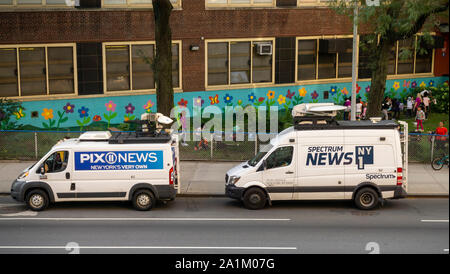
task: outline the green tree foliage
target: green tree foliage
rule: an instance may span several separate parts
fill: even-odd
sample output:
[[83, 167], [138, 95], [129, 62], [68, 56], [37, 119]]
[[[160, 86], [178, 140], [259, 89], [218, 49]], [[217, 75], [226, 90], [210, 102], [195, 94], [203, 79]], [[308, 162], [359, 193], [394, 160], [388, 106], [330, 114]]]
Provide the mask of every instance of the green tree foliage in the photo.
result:
[[15, 101], [10, 99], [0, 98], [0, 130], [7, 130], [16, 129], [20, 126], [17, 125], [17, 120], [15, 117], [18, 115], [15, 113], [22, 113], [20, 109], [24, 110], [20, 102]]
[[[444, 16], [448, 17], [449, 0], [379, 0], [379, 6], [368, 6], [366, 0], [332, 0], [330, 6], [339, 14], [348, 16], [353, 22], [354, 16], [353, 10], [358, 6], [359, 14], [357, 20], [360, 32], [365, 34], [361, 42], [361, 46], [362, 50], [368, 53], [369, 67], [372, 73], [371, 80], [371, 91], [368, 100], [368, 110], [367, 115], [370, 117], [379, 116], [386, 86], [388, 60], [391, 48], [395, 45], [397, 41], [410, 38], [419, 32], [423, 32], [422, 42], [417, 45], [418, 51], [422, 53], [427, 52], [427, 44], [434, 43], [428, 31], [433, 31], [440, 19]], [[408, 50], [404, 50], [400, 52], [400, 58], [406, 58], [413, 53]]]

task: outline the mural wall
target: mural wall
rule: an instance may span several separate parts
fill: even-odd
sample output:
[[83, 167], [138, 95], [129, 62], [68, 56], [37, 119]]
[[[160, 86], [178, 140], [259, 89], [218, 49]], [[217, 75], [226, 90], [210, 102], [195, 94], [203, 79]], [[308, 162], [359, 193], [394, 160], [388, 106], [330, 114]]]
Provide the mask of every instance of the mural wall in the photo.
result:
[[[24, 129], [61, 130], [78, 130], [82, 131], [87, 128], [99, 130], [131, 120], [138, 118], [145, 112], [156, 112], [156, 95], [133, 95], [131, 96], [121, 96], [90, 98], [77, 97], [72, 99], [22, 102], [24, 108], [15, 113], [18, 123]], [[289, 86], [262, 88], [177, 93], [174, 97], [175, 106], [189, 109], [191, 113], [193, 105], [204, 107], [214, 105], [221, 108], [227, 106], [245, 106], [249, 105], [260, 106], [277, 106], [283, 109], [289, 110], [295, 105], [303, 103], [330, 102], [337, 104], [343, 104], [345, 97], [351, 97], [351, 82], [345, 83], [308, 85], [302, 86], [295, 85]], [[394, 80], [387, 80], [386, 96], [405, 99], [412, 89], [419, 87], [427, 87], [439, 85], [448, 80], [448, 77], [423, 78]], [[366, 102], [370, 91], [370, 82], [362, 82], [357, 83], [357, 95]]]

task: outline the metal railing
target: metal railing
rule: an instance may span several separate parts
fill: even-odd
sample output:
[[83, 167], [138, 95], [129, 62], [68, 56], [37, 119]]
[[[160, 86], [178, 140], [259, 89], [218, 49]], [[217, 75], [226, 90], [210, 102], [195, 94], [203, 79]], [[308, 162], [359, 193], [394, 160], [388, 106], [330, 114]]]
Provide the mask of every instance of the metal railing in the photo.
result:
[[[267, 140], [267, 137], [273, 137], [277, 134], [264, 134], [264, 138], [259, 138], [255, 133], [244, 133], [244, 140], [240, 141], [234, 140], [226, 141], [223, 132], [217, 132], [209, 137], [199, 141], [193, 141], [193, 135], [191, 135], [190, 141], [180, 141], [180, 156], [181, 160], [233, 161], [242, 161], [250, 159], [256, 155], [269, 141], [259, 141], [262, 139]], [[39, 159], [43, 156], [60, 140], [66, 137], [75, 138], [79, 136], [82, 132], [78, 131], [0, 131], [0, 160], [35, 160]], [[434, 157], [441, 156], [449, 153], [449, 140], [448, 135], [443, 136], [434, 134], [414, 133], [408, 133], [409, 143], [408, 147], [409, 153], [409, 162], [415, 162], [430, 163]], [[215, 136], [222, 135], [222, 141], [217, 141]]]

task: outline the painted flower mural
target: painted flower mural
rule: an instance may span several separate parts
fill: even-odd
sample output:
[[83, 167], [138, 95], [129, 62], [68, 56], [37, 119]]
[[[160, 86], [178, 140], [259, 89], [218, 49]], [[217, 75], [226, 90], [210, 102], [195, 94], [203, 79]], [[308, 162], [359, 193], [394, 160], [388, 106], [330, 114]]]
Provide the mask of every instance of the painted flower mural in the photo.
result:
[[52, 119], [53, 117], [53, 109], [50, 109], [44, 108], [42, 113], [41, 114], [44, 118], [46, 120]]
[[280, 106], [281, 105], [282, 105], [286, 103], [286, 97], [282, 96], [284, 95], [279, 95], [278, 99], [277, 100]]
[[256, 97], [254, 93], [253, 92], [249, 94], [248, 97], [249, 102], [253, 103], [255, 101]]
[[270, 100], [274, 99], [275, 95], [275, 92], [271, 90], [269, 90], [267, 94], [268, 101], [269, 100]]
[[301, 87], [303, 88], [299, 89], [299, 94], [301, 97], [305, 97], [307, 93], [307, 89], [306, 91], [305, 87]]
[[199, 96], [199, 97], [194, 98], [193, 101], [193, 105], [198, 107], [202, 107], [204, 103], [204, 99], [203, 101], [202, 97]]
[[69, 101], [63, 108], [63, 110], [64, 110], [66, 114], [71, 113], [75, 112], [74, 111], [75, 106], [71, 104], [70, 103]]
[[393, 87], [396, 91], [397, 90], [400, 88], [400, 83], [396, 81], [395, 81], [393, 85]]
[[233, 98], [233, 96], [232, 96], [227, 93], [223, 98], [225, 103], [228, 104], [230, 104], [232, 102]]
[[311, 95], [312, 99], [313, 99], [313, 103], [317, 103], [318, 102], [317, 97], [318, 99], [319, 95], [315, 89], [314, 91]]
[[188, 104], [188, 101], [183, 98], [181, 98], [181, 100], [177, 103], [180, 108], [186, 108]]
[[109, 128], [112, 120], [117, 116], [117, 112], [115, 112], [117, 104], [115, 104], [111, 99], [109, 102], [105, 103], [105, 105], [107, 113], [104, 113], [103, 116], [104, 117], [107, 122], [108, 120], [107, 128]]
[[329, 92], [331, 95], [331, 96], [335, 96], [336, 95], [338, 90], [337, 87], [338, 86], [331, 86]]
[[91, 120], [91, 118], [89, 116], [89, 108], [87, 108], [84, 106], [82, 106], [78, 111], [80, 118], [84, 118], [82, 120], [78, 120], [76, 121], [77, 123], [80, 127], [80, 131], [82, 131], [84, 126], [86, 126]]
[[74, 113], [75, 105], [74, 105], [69, 102], [67, 102], [66, 105], [64, 105], [62, 109], [64, 111], [59, 111], [57, 112], [58, 116], [58, 121], [56, 127], [56, 128], [60, 128], [60, 125], [63, 123], [67, 122], [69, 118], [68, 115], [69, 114]]
[[78, 110], [80, 118], [88, 117], [89, 115], [89, 109], [83, 106], [83, 107]]
[[114, 112], [116, 108], [117, 104], [116, 104], [112, 101], [107, 102], [109, 103], [105, 103], [105, 105], [107, 109], [107, 111]]
[[135, 105], [134, 107], [130, 102], [129, 104], [125, 106], [125, 110], [126, 114], [124, 116], [124, 121], [128, 121], [133, 120], [137, 117], [134, 115], [133, 114], [135, 109]]
[[93, 118], [93, 121], [97, 121], [95, 122], [100, 121], [101, 121], [101, 116], [97, 115], [96, 114]]
[[430, 80], [428, 86], [430, 87], [434, 87], [435, 82], [432, 80]]
[[417, 87], [417, 82], [415, 81], [414, 80], [411, 84], [411, 88], [413, 88], [413, 89]]

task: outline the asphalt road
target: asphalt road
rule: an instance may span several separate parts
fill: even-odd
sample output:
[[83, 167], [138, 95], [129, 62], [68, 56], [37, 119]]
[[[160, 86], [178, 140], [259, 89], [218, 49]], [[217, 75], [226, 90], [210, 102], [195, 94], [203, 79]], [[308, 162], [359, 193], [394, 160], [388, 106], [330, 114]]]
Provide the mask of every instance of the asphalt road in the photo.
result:
[[53, 205], [46, 211], [38, 213], [27, 211], [25, 206], [17, 203], [7, 196], [0, 196], [0, 253], [68, 253], [72, 252], [89, 253], [187, 253], [191, 254], [208, 253], [218, 254], [229, 253], [247, 254], [310, 253], [425, 253], [448, 254], [449, 242], [449, 206], [448, 199], [407, 199], [387, 202], [382, 209], [367, 212], [355, 209], [350, 202], [306, 202], [302, 201], [290, 202], [276, 202], [272, 207], [256, 211], [245, 210], [239, 202], [225, 198], [179, 198], [174, 202], [159, 205], [150, 212], [135, 212], [128, 203], [64, 203]]

